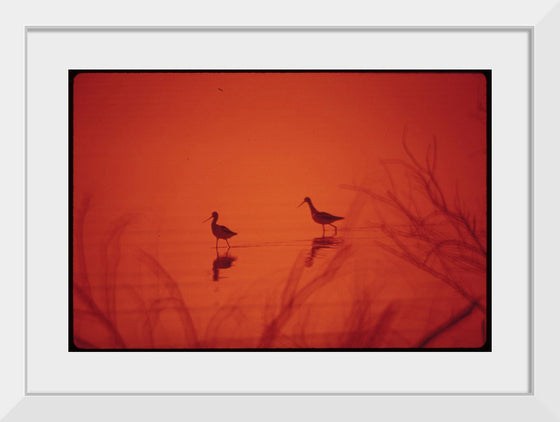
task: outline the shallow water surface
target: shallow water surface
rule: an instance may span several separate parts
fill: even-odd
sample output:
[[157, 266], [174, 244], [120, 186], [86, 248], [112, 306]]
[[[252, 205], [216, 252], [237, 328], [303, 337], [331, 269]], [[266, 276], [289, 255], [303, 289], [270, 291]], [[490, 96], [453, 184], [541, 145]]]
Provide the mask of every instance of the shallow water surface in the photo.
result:
[[[76, 282], [84, 293], [75, 295], [74, 316], [75, 344], [81, 348], [189, 349], [270, 348], [275, 349], [336, 348], [401, 348], [438, 345], [438, 339], [429, 337], [459, 309], [470, 307], [467, 301], [453, 289], [385, 251], [378, 245], [384, 235], [371, 230], [340, 230], [336, 236], [330, 230], [323, 238], [320, 226], [316, 226], [318, 236], [305, 238], [298, 233], [283, 232], [270, 235], [274, 240], [257, 242], [239, 235], [230, 239], [231, 249], [222, 240], [216, 249], [208, 226], [187, 238], [176, 231], [161, 231], [157, 233], [135, 229], [133, 223], [127, 222], [125, 226], [114, 228], [105, 241], [89, 243], [86, 251], [99, 250], [99, 256], [89, 255], [87, 285], [77, 272]], [[482, 344], [484, 314], [471, 311], [460, 323], [464, 325], [454, 338], [452, 330], [441, 336], [448, 348]], [[92, 313], [91, 302], [100, 304]]]

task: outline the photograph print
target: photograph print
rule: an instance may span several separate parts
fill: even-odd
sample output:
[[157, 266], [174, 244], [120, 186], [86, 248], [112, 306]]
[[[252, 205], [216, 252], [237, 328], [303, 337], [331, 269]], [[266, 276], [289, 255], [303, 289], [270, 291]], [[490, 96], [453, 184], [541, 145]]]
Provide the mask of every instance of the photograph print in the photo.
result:
[[69, 231], [69, 351], [269, 351], [273, 352], [338, 351], [491, 351], [490, 211], [491, 72], [487, 70], [69, 70]]

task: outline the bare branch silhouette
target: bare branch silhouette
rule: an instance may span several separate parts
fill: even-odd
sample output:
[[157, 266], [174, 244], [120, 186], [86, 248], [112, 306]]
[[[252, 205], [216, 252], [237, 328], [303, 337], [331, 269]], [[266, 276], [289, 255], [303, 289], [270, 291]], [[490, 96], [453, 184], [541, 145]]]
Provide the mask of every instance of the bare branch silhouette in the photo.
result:
[[[486, 315], [486, 304], [484, 294], [473, 292], [469, 280], [475, 279], [486, 280], [483, 276], [487, 269], [486, 228], [482, 227], [474, 214], [469, 213], [458, 192], [454, 201], [448, 198], [437, 177], [438, 149], [437, 141], [435, 137], [427, 150], [424, 160], [420, 160], [411, 150], [406, 141], [407, 132], [405, 127], [402, 138], [402, 144], [407, 159], [401, 160], [383, 160], [381, 164], [387, 173], [391, 188], [382, 193], [365, 186], [346, 185], [342, 187], [366, 194], [376, 205], [379, 215], [379, 222], [371, 226], [385, 234], [386, 241], [378, 240], [377, 244], [389, 253], [406, 261], [423, 271], [442, 281], [469, 302], [468, 308], [422, 339], [417, 347], [422, 347], [466, 317], [475, 309]], [[402, 171], [412, 187], [408, 192], [398, 189], [395, 180], [395, 168]]]
[[[466, 308], [458, 314], [454, 316], [443, 324], [437, 327], [433, 330], [420, 341], [416, 347], [421, 348], [428, 346], [427, 345], [435, 339], [466, 318], [472, 313], [475, 308], [475, 304], [471, 304]], [[484, 339], [485, 337], [485, 333], [483, 333]]]

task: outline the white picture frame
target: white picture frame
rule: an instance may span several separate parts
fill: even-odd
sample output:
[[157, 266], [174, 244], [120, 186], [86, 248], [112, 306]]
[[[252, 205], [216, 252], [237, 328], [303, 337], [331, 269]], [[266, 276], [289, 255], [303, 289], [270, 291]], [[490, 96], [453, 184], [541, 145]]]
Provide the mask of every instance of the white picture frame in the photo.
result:
[[[26, 318], [23, 310], [27, 293], [23, 286], [26, 273], [23, 235], [24, 223], [25, 151], [23, 143], [25, 132], [23, 85], [25, 72], [23, 59], [25, 55], [24, 45], [30, 24], [25, 13], [20, 12], [14, 22], [6, 23], [6, 31], [13, 40], [8, 53], [19, 66], [6, 70], [6, 80], [15, 79], [21, 83], [12, 85], [10, 108], [20, 104], [18, 116], [7, 123], [12, 137], [21, 141], [9, 143], [16, 158], [4, 167], [13, 174], [9, 189], [17, 206], [5, 219], [16, 222], [11, 229], [14, 239], [5, 250], [4, 256], [15, 256], [8, 264], [8, 283], [2, 284], [2, 327], [6, 327], [3, 348], [1, 392], [0, 415], [7, 415], [6, 420], [23, 420], [55, 417], [60, 421], [84, 416], [92, 420], [129, 418], [142, 420], [169, 419], [175, 415], [205, 414], [207, 418], [216, 418], [238, 413], [245, 419], [261, 418], [284, 419], [292, 416], [284, 401], [313, 411], [315, 417], [364, 415], [401, 420], [425, 417], [432, 420], [496, 418], [512, 420], [560, 420], [560, 409], [555, 399], [558, 365], [555, 360], [555, 335], [554, 322], [558, 315], [554, 302], [556, 288], [554, 283], [539, 284], [532, 297], [532, 289], [537, 279], [546, 280], [546, 274], [553, 274], [552, 259], [554, 234], [558, 234], [558, 226], [553, 224], [557, 206], [543, 192], [546, 182], [531, 190], [530, 199], [536, 194], [541, 205], [534, 214], [530, 203], [529, 216], [540, 246], [535, 274], [527, 297], [534, 300], [529, 309], [531, 333], [529, 357], [532, 365], [527, 393], [469, 394], [384, 394], [348, 393], [306, 394], [314, 397], [291, 397], [289, 392], [260, 396], [254, 391], [251, 397], [238, 393], [202, 394], [192, 393], [188, 395], [155, 391], [151, 394], [107, 393], [82, 394], [66, 391], [32, 394], [27, 387]], [[528, 98], [528, 109], [534, 111], [528, 133], [535, 137], [529, 140], [527, 152], [529, 182], [554, 180], [554, 134], [559, 134], [555, 122], [554, 105], [559, 83], [553, 79], [560, 65], [556, 62], [555, 46], [560, 26], [560, 8], [558, 4], [538, 4], [517, 10], [511, 18], [500, 16], [501, 8], [482, 16], [467, 16], [465, 21], [454, 21], [450, 13], [440, 13], [434, 29], [441, 30], [466, 26], [491, 28], [496, 31], [527, 31], [531, 66], [530, 79], [533, 86]], [[378, 20], [372, 26], [389, 26], [391, 30], [404, 31], [433, 24], [428, 8], [412, 20], [400, 22], [395, 11], [385, 11], [390, 17], [385, 25]], [[45, 21], [52, 21], [52, 29], [59, 24], [53, 13], [46, 13]], [[528, 236], [531, 258], [534, 250], [532, 230]], [[534, 165], [532, 151], [537, 139], [540, 140]], [[64, 25], [74, 25], [73, 16], [69, 12]], [[530, 260], [529, 277], [533, 272], [533, 261]], [[329, 27], [323, 27], [321, 33], [329, 32]], [[142, 32], [138, 26], [133, 33]]]

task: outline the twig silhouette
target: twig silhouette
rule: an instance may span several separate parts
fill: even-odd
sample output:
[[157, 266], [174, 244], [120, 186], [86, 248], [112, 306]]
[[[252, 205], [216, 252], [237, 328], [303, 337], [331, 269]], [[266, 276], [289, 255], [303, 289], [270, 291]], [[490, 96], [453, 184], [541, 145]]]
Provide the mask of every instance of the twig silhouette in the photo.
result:
[[[439, 336], [444, 333], [467, 317], [472, 313], [475, 308], [474, 302], [458, 314], [454, 316], [449, 320], [437, 327], [419, 341], [417, 347], [420, 348], [426, 347], [427, 345]], [[485, 332], [483, 332], [483, 336], [485, 337]]]
[[[486, 319], [486, 302], [484, 298], [470, 291], [469, 277], [482, 280], [487, 268], [486, 228], [480, 226], [475, 216], [467, 211], [457, 190], [454, 202], [449, 200], [437, 177], [438, 150], [436, 137], [429, 146], [424, 160], [420, 160], [411, 151], [406, 141], [406, 127], [401, 140], [407, 160], [383, 160], [381, 163], [387, 173], [390, 188], [383, 193], [378, 192], [364, 186], [344, 185], [344, 188], [364, 193], [378, 205], [379, 223], [371, 226], [385, 234], [387, 241], [375, 241], [379, 246], [391, 254], [404, 260], [448, 285], [468, 302], [468, 306], [450, 319], [434, 329], [417, 342], [417, 347], [426, 347], [436, 338], [449, 330], [476, 310], [482, 313]], [[393, 174], [394, 168], [401, 168], [411, 184], [408, 192], [398, 189]], [[482, 337], [486, 338], [485, 324], [483, 320]], [[420, 200], [424, 207], [417, 206]], [[392, 218], [389, 222], [387, 216]]]
[[[461, 272], [481, 273], [487, 270], [486, 232], [477, 228], [476, 218], [468, 213], [457, 197], [453, 206], [450, 205], [436, 176], [437, 156], [437, 141], [434, 136], [433, 142], [428, 148], [424, 162], [419, 161], [406, 144], [406, 127], [401, 141], [408, 160], [385, 160], [381, 163], [390, 174], [389, 165], [396, 165], [402, 167], [414, 187], [404, 198], [399, 192], [391, 176], [391, 188], [382, 195], [366, 187], [349, 185], [343, 185], [344, 188], [365, 193], [375, 202], [392, 210], [392, 214], [400, 217], [404, 224], [385, 221], [384, 214], [379, 215], [381, 222], [375, 226], [386, 235], [389, 242], [378, 241], [379, 246], [394, 255], [405, 260], [447, 284], [482, 312], [486, 313], [486, 305], [477, 297], [468, 291], [462, 280]], [[429, 205], [429, 209], [423, 213], [418, 206], [415, 195], [420, 193], [420, 197]]]

